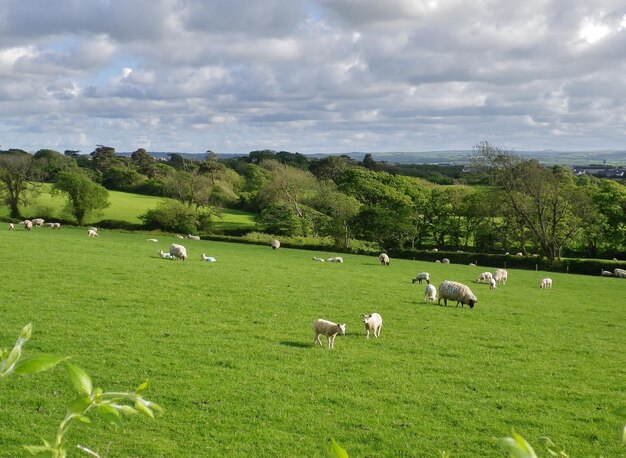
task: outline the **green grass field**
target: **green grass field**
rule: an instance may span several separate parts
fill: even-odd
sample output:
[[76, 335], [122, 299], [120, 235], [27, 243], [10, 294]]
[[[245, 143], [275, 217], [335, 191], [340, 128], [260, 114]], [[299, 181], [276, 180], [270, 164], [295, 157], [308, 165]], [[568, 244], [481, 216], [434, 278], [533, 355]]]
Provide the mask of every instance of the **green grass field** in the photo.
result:
[[[160, 202], [161, 198], [157, 197], [114, 191], [109, 191], [110, 206], [104, 210], [101, 216], [87, 218], [86, 224], [92, 224], [105, 219], [125, 221], [138, 224], [142, 223], [140, 215], [153, 208]], [[66, 202], [66, 198], [62, 196], [51, 196], [49, 192], [51, 184], [43, 184], [44, 192], [38, 196], [32, 204], [21, 209], [23, 215], [34, 217], [50, 214], [52, 218], [69, 218], [61, 212]], [[254, 228], [255, 224], [255, 215], [251, 213], [229, 209], [221, 209], [221, 217], [214, 217], [214, 228], [219, 229], [230, 229], [244, 227]], [[0, 210], [0, 218], [9, 216], [8, 207], [2, 206]]]
[[[24, 323], [33, 322], [34, 332], [25, 354], [47, 353], [70, 356], [105, 390], [131, 390], [148, 378], [150, 385], [146, 397], [166, 409], [156, 420], [136, 416], [125, 418], [123, 433], [101, 423], [74, 428], [68, 435], [70, 456], [84, 456], [73, 444], [83, 444], [108, 457], [158, 457], [263, 456], [308, 457], [325, 456], [332, 436], [354, 457], [439, 457], [444, 449], [453, 457], [502, 457], [493, 439], [509, 435], [512, 428], [534, 444], [540, 456], [548, 456], [536, 440], [545, 434], [575, 457], [625, 456], [620, 437], [623, 420], [610, 412], [626, 403], [626, 366], [623, 361], [626, 332], [625, 281], [619, 279], [555, 274], [553, 290], [539, 290], [542, 272], [510, 270], [507, 284], [493, 291], [472, 282], [485, 268], [392, 259], [390, 267], [379, 266], [376, 257], [344, 255], [345, 264], [315, 263], [311, 256], [332, 254], [229, 243], [185, 241], [190, 257], [186, 262], [162, 260], [155, 253], [177, 239], [158, 236], [159, 244], [145, 242], [147, 235], [106, 231], [90, 240], [84, 230], [35, 228], [32, 232], [0, 230], [0, 244], [5, 264], [0, 273], [0, 347], [11, 347]], [[0, 457], [21, 456], [21, 444], [39, 444], [41, 438], [51, 440], [74, 393], [62, 366], [30, 377], [12, 376], [0, 382]], [[423, 301], [424, 285], [411, 284], [411, 278], [424, 269], [430, 272], [436, 285], [445, 278], [470, 284], [479, 301], [475, 309], [430, 305]], [[312, 321], [318, 317], [347, 323], [347, 336], [338, 336], [333, 350], [313, 346]], [[366, 340], [360, 314], [378, 311], [384, 319], [381, 338]], [[217, 263], [201, 263], [200, 252], [217, 257]]]

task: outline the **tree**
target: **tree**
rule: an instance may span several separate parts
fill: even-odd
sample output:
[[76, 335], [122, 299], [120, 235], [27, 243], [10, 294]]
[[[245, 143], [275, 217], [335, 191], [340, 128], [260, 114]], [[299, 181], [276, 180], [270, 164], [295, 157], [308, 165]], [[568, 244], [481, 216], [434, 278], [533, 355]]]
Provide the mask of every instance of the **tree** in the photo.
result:
[[328, 221], [324, 230], [324, 234], [333, 237], [337, 245], [347, 247], [349, 243], [352, 231], [353, 219], [359, 212], [361, 205], [358, 200], [353, 197], [338, 191], [332, 186], [324, 186], [316, 196], [311, 199], [311, 205], [317, 210], [328, 217]]
[[97, 147], [90, 155], [92, 159], [92, 167], [96, 172], [103, 173], [113, 166], [118, 164], [120, 160], [116, 155], [115, 148], [102, 145], [97, 145]]
[[197, 207], [208, 207], [209, 205], [212, 188], [209, 178], [194, 172], [190, 172], [178, 170], [163, 178], [163, 183], [166, 194], [175, 199], [190, 206], [195, 205]]
[[66, 209], [70, 214], [74, 216], [80, 225], [84, 224], [85, 218], [89, 215], [98, 215], [105, 208], [109, 207], [108, 195], [108, 191], [102, 186], [94, 182], [82, 171], [77, 171], [72, 173], [64, 172], [60, 173], [57, 180], [54, 184], [52, 190], [52, 195], [66, 194], [68, 199]]
[[139, 172], [145, 175], [149, 178], [156, 178], [158, 174], [158, 169], [156, 166], [156, 160], [141, 147], [131, 154], [131, 160], [132, 164], [136, 167]]
[[41, 179], [45, 181], [54, 181], [59, 172], [68, 171], [77, 166], [76, 161], [73, 157], [67, 156], [53, 150], [47, 149], [41, 149], [35, 153], [33, 157], [35, 165], [39, 170], [41, 174]]
[[31, 199], [40, 193], [39, 187], [35, 182], [40, 180], [39, 172], [35, 166], [32, 155], [24, 152], [0, 152], [0, 195], [3, 201], [10, 209], [10, 215], [13, 219], [22, 217], [19, 209], [20, 205], [26, 205], [30, 203]]

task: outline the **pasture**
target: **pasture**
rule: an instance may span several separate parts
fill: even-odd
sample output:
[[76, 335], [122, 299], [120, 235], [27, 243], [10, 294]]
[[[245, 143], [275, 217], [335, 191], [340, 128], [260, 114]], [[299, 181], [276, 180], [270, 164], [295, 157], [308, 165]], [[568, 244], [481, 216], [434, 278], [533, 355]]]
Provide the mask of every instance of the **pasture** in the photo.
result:
[[[473, 282], [483, 270], [493, 269], [392, 259], [389, 267], [380, 266], [375, 256], [343, 255], [345, 264], [312, 262], [312, 256], [333, 254], [249, 245], [185, 240], [190, 258], [184, 262], [160, 259], [156, 253], [178, 239], [158, 234], [159, 244], [144, 241], [152, 235], [101, 230], [100, 238], [88, 239], [86, 231], [72, 228], [6, 231], [2, 226], [0, 240], [4, 266], [0, 273], [0, 347], [11, 347], [24, 323], [33, 322], [34, 333], [25, 350], [26, 355], [45, 353], [68, 356], [91, 375], [95, 385], [110, 391], [132, 390], [147, 378], [151, 386], [144, 395], [165, 409], [155, 420], [137, 416], [123, 418], [123, 433], [101, 423], [76, 427], [67, 435], [70, 456], [84, 456], [72, 444], [85, 445], [108, 457], [286, 456], [291, 457], [327, 456], [329, 437], [335, 438], [353, 457], [439, 457], [444, 449], [453, 457], [502, 457], [492, 439], [509, 435], [512, 428], [530, 441], [541, 456], [548, 456], [536, 439], [546, 435], [574, 456], [624, 456], [620, 438], [622, 420], [610, 412], [626, 403], [626, 366], [623, 361], [626, 332], [626, 280], [549, 273], [555, 282], [552, 290], [540, 290], [539, 283], [546, 273], [510, 270], [508, 283], [493, 291]], [[0, 382], [0, 456], [21, 456], [23, 444], [39, 444], [42, 438], [50, 440], [75, 394], [62, 367], [28, 377], [12, 376]], [[423, 301], [424, 285], [412, 284], [410, 279], [423, 270], [430, 271], [435, 285], [446, 278], [469, 284], [479, 300], [476, 308], [431, 305]], [[313, 347], [312, 321], [320, 317], [347, 324], [347, 334], [336, 338], [335, 349]], [[360, 314], [379, 312], [384, 320], [380, 339], [366, 340]], [[217, 258], [217, 263], [201, 263], [200, 252]]]

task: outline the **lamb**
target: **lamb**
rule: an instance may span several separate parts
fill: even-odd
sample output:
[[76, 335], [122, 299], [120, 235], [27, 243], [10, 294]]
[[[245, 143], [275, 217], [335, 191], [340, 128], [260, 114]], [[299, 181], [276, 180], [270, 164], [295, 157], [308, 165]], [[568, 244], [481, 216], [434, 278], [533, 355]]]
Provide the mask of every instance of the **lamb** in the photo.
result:
[[493, 276], [491, 272], [484, 272], [478, 277], [477, 282], [481, 283], [484, 281], [488, 282], [488, 284], [493, 277]]
[[88, 237], [98, 237], [98, 235], [97, 231], [95, 231], [91, 229], [89, 229], [88, 232]]
[[430, 282], [430, 274], [427, 272], [420, 272], [416, 277], [412, 279], [412, 283], [414, 284], [415, 282], [422, 283], [422, 280], [425, 280], [428, 285]]
[[14, 230], [14, 225], [13, 223], [9, 223], [8, 226], [8, 228], [10, 231]]
[[181, 239], [185, 239], [184, 238], [182, 235], [178, 234], [174, 236], [176, 237], [175, 238]]
[[29, 220], [25, 220], [23, 221], [22, 221], [18, 224], [24, 225], [24, 229], [27, 231], [29, 231], [32, 229], [33, 225], [31, 221]]
[[35, 226], [40, 227], [44, 225], [45, 220], [41, 218], [36, 218], [32, 220], [32, 224]]
[[325, 335], [328, 340], [328, 344], [329, 348], [334, 348], [334, 342], [335, 338], [338, 333], [345, 335], [346, 328], [346, 324], [338, 324], [322, 319], [317, 319], [313, 324], [313, 328], [315, 336], [313, 344], [319, 343], [321, 347], [322, 345], [320, 338], [321, 335]]
[[216, 258], [210, 256], [206, 256], [203, 252], [201, 255], [201, 260], [205, 262], [216, 262]]
[[626, 270], [617, 268], [615, 268], [613, 273], [615, 277], [622, 278], [626, 278]]
[[444, 305], [447, 306], [447, 300], [456, 301], [458, 306], [460, 303], [463, 307], [466, 302], [470, 308], [473, 308], [477, 302], [477, 299], [468, 286], [457, 282], [445, 280], [439, 286], [439, 295], [438, 304], [440, 304], [441, 300], [444, 299]]
[[496, 280], [492, 277], [490, 277], [489, 282], [490, 291], [491, 290], [496, 289], [497, 285], [497, 284]]
[[523, 253], [519, 252], [515, 255], [518, 257], [523, 257]]
[[150, 238], [146, 239], [146, 242], [158, 243], [158, 240], [153, 238]]
[[370, 314], [362, 314], [363, 322], [365, 326], [366, 334], [366, 338], [369, 339], [370, 331], [373, 331], [374, 337], [377, 338], [380, 336], [380, 332], [382, 327], [382, 317], [377, 313]]
[[435, 286], [433, 285], [428, 284], [425, 289], [425, 293], [424, 297], [425, 301], [427, 299], [429, 302], [434, 303], [437, 299], [437, 291]]
[[176, 258], [169, 253], [162, 250], [161, 249], [158, 253], [161, 258], [168, 259], [174, 259]]
[[381, 253], [378, 258], [380, 263], [385, 266], [389, 266], [390, 262], [390, 260], [389, 256], [385, 253]]
[[195, 235], [189, 234], [187, 236], [188, 239], [199, 241], [200, 239], [200, 237]]
[[99, 231], [98, 230], [98, 228], [96, 227], [90, 227], [87, 229], [95, 232]]
[[187, 259], [187, 255], [186, 248], [182, 245], [176, 244], [172, 244], [170, 247], [170, 254], [174, 257], [178, 259], [185, 260]]
[[497, 284], [506, 284], [507, 279], [508, 277], [508, 273], [506, 270], [502, 269], [496, 269], [495, 273], [493, 274], [493, 278], [495, 279]]
[[56, 222], [54, 223], [50, 223], [51, 225], [50, 227], [53, 229], [60, 229], [61, 225], [60, 223]]
[[313, 257], [313, 260], [317, 262], [325, 262], [325, 260], [323, 258], [319, 257]]
[[328, 262], [342, 263], [344, 262], [342, 257], [331, 257], [326, 260]]
[[280, 242], [278, 240], [274, 239], [270, 242], [272, 249], [277, 250], [280, 246]]
[[552, 279], [550, 278], [544, 278], [541, 280], [540, 287], [542, 289], [551, 289], [552, 287]]
[[609, 271], [603, 270], [601, 272], [602, 277], [603, 276], [608, 277], [612, 277], [613, 275], [613, 273]]
[[450, 260], [447, 258], [443, 258], [441, 261], [441, 263], [446, 264], [450, 264]]
[[475, 263], [469, 263], [469, 266], [471, 267], [475, 267], [478, 265]]

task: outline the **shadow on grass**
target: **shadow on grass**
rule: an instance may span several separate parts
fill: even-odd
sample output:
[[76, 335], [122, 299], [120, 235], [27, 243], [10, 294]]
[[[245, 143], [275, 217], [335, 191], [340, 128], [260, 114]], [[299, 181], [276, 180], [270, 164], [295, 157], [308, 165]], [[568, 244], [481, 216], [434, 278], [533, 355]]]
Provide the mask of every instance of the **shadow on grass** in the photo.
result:
[[281, 341], [280, 344], [283, 345], [296, 348], [313, 348], [313, 346], [311, 343], [307, 343], [299, 341]]

